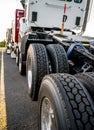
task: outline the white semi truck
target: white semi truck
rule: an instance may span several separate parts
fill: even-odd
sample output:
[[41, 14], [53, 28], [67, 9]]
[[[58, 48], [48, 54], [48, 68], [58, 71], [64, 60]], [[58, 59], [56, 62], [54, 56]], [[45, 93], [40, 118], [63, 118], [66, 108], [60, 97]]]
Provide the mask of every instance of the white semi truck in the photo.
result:
[[33, 101], [38, 101], [39, 107], [39, 129], [42, 130], [86, 130], [94, 130], [94, 38], [82, 36], [86, 28], [86, 25], [89, 19], [90, 14], [91, 10], [92, 0], [21, 0], [22, 5], [25, 11], [25, 15], [24, 24], [25, 31], [20, 31], [20, 38], [17, 56], [17, 63], [19, 67], [19, 71], [21, 75], [26, 74], [27, 80], [28, 91], [30, 96]]

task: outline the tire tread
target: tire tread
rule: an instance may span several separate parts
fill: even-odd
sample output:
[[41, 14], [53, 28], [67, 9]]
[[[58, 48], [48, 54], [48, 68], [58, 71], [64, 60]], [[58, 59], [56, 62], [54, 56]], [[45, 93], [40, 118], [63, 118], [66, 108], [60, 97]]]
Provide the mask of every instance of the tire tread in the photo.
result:
[[71, 112], [73, 113], [74, 120], [76, 127], [77, 130], [81, 129], [82, 130], [86, 130], [88, 125], [88, 130], [92, 130], [94, 129], [94, 103], [92, 106], [92, 102], [93, 103], [91, 98], [86, 90], [78, 80], [73, 76], [66, 74], [67, 75], [63, 74], [55, 74], [50, 76], [54, 78], [52, 79], [57, 79], [60, 83], [62, 86], [63, 92], [62, 94], [62, 90], [59, 89], [59, 91], [60, 95], [65, 93], [66, 96], [68, 100], [66, 102], [67, 105], [68, 103], [71, 108]]

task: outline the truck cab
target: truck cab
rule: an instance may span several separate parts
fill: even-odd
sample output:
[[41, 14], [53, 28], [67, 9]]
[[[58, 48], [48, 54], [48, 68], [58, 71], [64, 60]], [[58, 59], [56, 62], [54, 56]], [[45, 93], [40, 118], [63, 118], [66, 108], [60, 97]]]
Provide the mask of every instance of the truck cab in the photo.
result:
[[92, 0], [91, 1], [85, 0], [87, 1], [81, 0], [48, 0], [37, 0], [39, 1], [31, 0], [26, 0], [24, 5], [26, 16], [26, 22], [28, 26], [34, 27], [51, 28], [60, 28], [61, 30], [62, 25], [62, 21], [64, 21], [65, 22], [64, 27], [64, 29], [71, 30], [80, 30], [81, 32], [85, 31], [86, 24], [88, 21], [88, 20], [90, 13], [91, 8]]

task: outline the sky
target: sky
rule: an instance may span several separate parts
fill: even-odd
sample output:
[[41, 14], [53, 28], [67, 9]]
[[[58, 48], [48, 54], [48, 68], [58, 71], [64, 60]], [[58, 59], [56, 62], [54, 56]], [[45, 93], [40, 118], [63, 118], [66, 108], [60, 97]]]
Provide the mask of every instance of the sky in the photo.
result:
[[[14, 19], [15, 10], [16, 8], [21, 9], [22, 9], [22, 7], [19, 1], [20, 0], [1, 0], [0, 5], [0, 41], [4, 40], [5, 38], [6, 40], [6, 30], [7, 28], [11, 28], [11, 24], [13, 19]], [[85, 35], [94, 37], [94, 0], [93, 1], [93, 2], [91, 14], [89, 22], [88, 22], [86, 30]]]
[[16, 8], [22, 9], [22, 7], [19, 1], [17, 0], [1, 0], [0, 5], [0, 41], [4, 40], [5, 38], [6, 40], [6, 30], [7, 28], [11, 28], [11, 24], [13, 19], [14, 19], [15, 11]]

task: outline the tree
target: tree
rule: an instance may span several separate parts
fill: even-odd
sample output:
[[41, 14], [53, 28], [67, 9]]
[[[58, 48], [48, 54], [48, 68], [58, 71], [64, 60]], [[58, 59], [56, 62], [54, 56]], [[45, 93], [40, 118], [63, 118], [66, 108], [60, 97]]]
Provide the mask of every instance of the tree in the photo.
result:
[[5, 47], [6, 45], [6, 41], [5, 40], [0, 42], [0, 47]]

